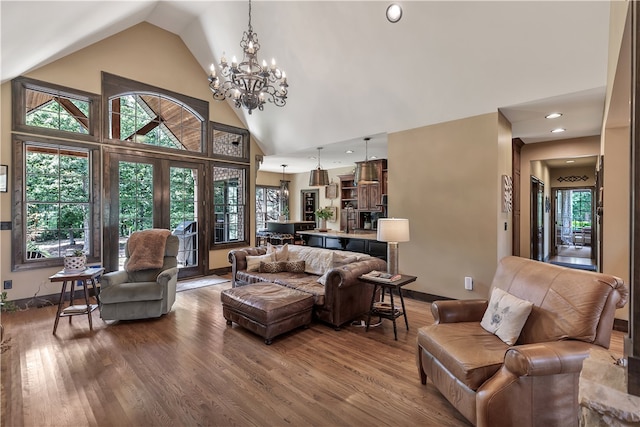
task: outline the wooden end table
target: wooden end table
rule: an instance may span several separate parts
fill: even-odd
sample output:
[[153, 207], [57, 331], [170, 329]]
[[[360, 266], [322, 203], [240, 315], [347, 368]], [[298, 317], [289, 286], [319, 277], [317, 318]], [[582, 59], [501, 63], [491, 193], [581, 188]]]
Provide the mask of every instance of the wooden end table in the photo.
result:
[[[367, 321], [366, 331], [368, 331], [372, 314], [381, 318], [385, 318], [393, 321], [394, 333], [395, 340], [397, 341], [397, 334], [396, 319], [403, 315], [406, 327], [408, 332], [409, 328], [404, 301], [402, 294], [401, 287], [416, 280], [417, 276], [406, 275], [402, 274], [400, 279], [389, 282], [375, 279], [363, 276], [358, 277], [361, 280], [374, 285], [369, 313]], [[388, 310], [374, 307], [376, 292], [379, 286], [382, 293], [380, 302], [384, 302], [385, 291], [389, 291], [390, 301], [390, 309]], [[400, 297], [402, 310], [396, 308], [394, 304], [393, 290], [396, 289]]]
[[[50, 282], [63, 282], [53, 330], [55, 336], [60, 317], [69, 317], [69, 324], [73, 315], [88, 315], [89, 329], [92, 330], [92, 313], [98, 306], [98, 304], [90, 304], [89, 299], [88, 284], [92, 284], [97, 303], [99, 296], [99, 289], [96, 285], [96, 278], [104, 272], [104, 268], [100, 267], [90, 267], [83, 271], [75, 273], [65, 273], [63, 270], [49, 277]], [[79, 281], [81, 282], [84, 293], [85, 305], [74, 305], [74, 290]], [[64, 296], [68, 282], [71, 282], [69, 307], [63, 309]]]

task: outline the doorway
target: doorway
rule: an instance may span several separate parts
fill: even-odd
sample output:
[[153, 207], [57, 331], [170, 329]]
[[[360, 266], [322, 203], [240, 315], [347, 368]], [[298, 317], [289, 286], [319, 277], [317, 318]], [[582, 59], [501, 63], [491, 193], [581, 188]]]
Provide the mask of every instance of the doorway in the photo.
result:
[[530, 238], [531, 246], [530, 250], [531, 258], [532, 259], [544, 262], [544, 183], [539, 179], [534, 176], [531, 176], [531, 198], [530, 202], [531, 206], [531, 234]]
[[553, 255], [564, 258], [572, 258], [591, 259], [595, 258], [594, 219], [594, 189], [587, 187], [582, 188], [574, 188], [554, 189], [554, 216], [555, 232], [553, 236]]
[[161, 228], [168, 229], [179, 238], [178, 265], [180, 278], [203, 275], [206, 263], [202, 224], [204, 223], [201, 208], [203, 197], [203, 164], [141, 155], [122, 154], [111, 152], [106, 157], [105, 171], [106, 199], [107, 206], [105, 221], [106, 226], [104, 244], [105, 266], [111, 271], [123, 269], [125, 256], [124, 247], [129, 235], [134, 231], [152, 228]]

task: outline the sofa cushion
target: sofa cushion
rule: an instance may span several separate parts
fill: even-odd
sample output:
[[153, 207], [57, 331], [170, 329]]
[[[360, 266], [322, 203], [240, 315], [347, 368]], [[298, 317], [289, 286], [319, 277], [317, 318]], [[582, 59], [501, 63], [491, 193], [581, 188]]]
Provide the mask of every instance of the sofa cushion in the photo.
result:
[[289, 288], [305, 292], [314, 296], [314, 305], [323, 306], [325, 303], [325, 287], [317, 282], [318, 276], [305, 274], [304, 276], [293, 276], [285, 277], [281, 276], [275, 280], [276, 284]]
[[453, 375], [461, 382], [469, 388], [474, 391], [501, 368], [504, 360], [505, 352], [510, 347], [493, 334], [482, 328], [479, 322], [461, 322], [459, 323], [443, 323], [423, 327], [418, 330], [418, 344], [432, 355]]
[[515, 344], [530, 313], [533, 305], [532, 303], [513, 296], [499, 288], [494, 288], [491, 294], [490, 300], [481, 322], [481, 326], [486, 330], [494, 334], [507, 344], [511, 346]]
[[260, 262], [271, 262], [275, 261], [275, 253], [269, 253], [264, 255], [250, 256], [246, 257], [247, 262], [247, 266], [246, 270], [250, 272], [253, 271], [258, 272], [260, 266]]

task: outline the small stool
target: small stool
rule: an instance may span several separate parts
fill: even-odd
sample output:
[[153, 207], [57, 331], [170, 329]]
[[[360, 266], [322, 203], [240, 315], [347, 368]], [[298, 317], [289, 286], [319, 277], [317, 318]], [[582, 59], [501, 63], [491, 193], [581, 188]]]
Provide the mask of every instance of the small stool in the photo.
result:
[[287, 243], [293, 244], [294, 242], [294, 237], [292, 234], [286, 233], [274, 233], [269, 237], [269, 242], [273, 245], [283, 245]]
[[270, 232], [262, 230], [257, 232], [256, 237], [256, 245], [259, 246], [266, 246], [270, 241], [271, 232]]
[[221, 299], [223, 307], [223, 314], [229, 326], [233, 322], [263, 337], [266, 344], [270, 345], [274, 337], [299, 327], [310, 325], [314, 300], [312, 295], [304, 292], [269, 283], [258, 283], [224, 290], [221, 294]]

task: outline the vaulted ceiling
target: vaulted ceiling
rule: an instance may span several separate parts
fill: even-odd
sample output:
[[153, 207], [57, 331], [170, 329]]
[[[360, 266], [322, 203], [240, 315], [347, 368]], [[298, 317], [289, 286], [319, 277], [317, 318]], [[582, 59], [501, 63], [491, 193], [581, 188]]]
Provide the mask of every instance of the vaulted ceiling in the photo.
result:
[[[259, 60], [274, 58], [287, 73], [290, 86], [288, 104], [281, 109], [270, 104], [249, 116], [244, 110], [235, 110], [266, 153], [263, 170], [281, 171], [281, 163], [289, 164], [287, 172], [305, 172], [316, 167], [317, 147], [325, 147], [321, 155], [324, 168], [346, 166], [364, 158], [364, 137], [372, 137], [368, 154], [385, 158], [388, 133], [501, 110], [513, 124], [513, 134], [528, 143], [599, 134], [603, 117], [607, 64], [609, 1], [402, 1], [403, 18], [395, 25], [387, 21], [384, 13], [390, 1], [257, 1], [252, 4], [252, 25], [260, 40]], [[145, 20], [180, 36], [203, 69], [203, 80], [212, 62], [219, 62], [222, 55], [241, 57], [240, 39], [248, 24], [248, 4], [244, 1], [0, 1], [1, 78], [3, 83]], [[543, 116], [552, 111], [562, 111], [564, 115], [552, 123]], [[555, 126], [568, 129], [561, 135], [549, 133]], [[344, 154], [349, 147], [357, 151], [351, 155]]]

